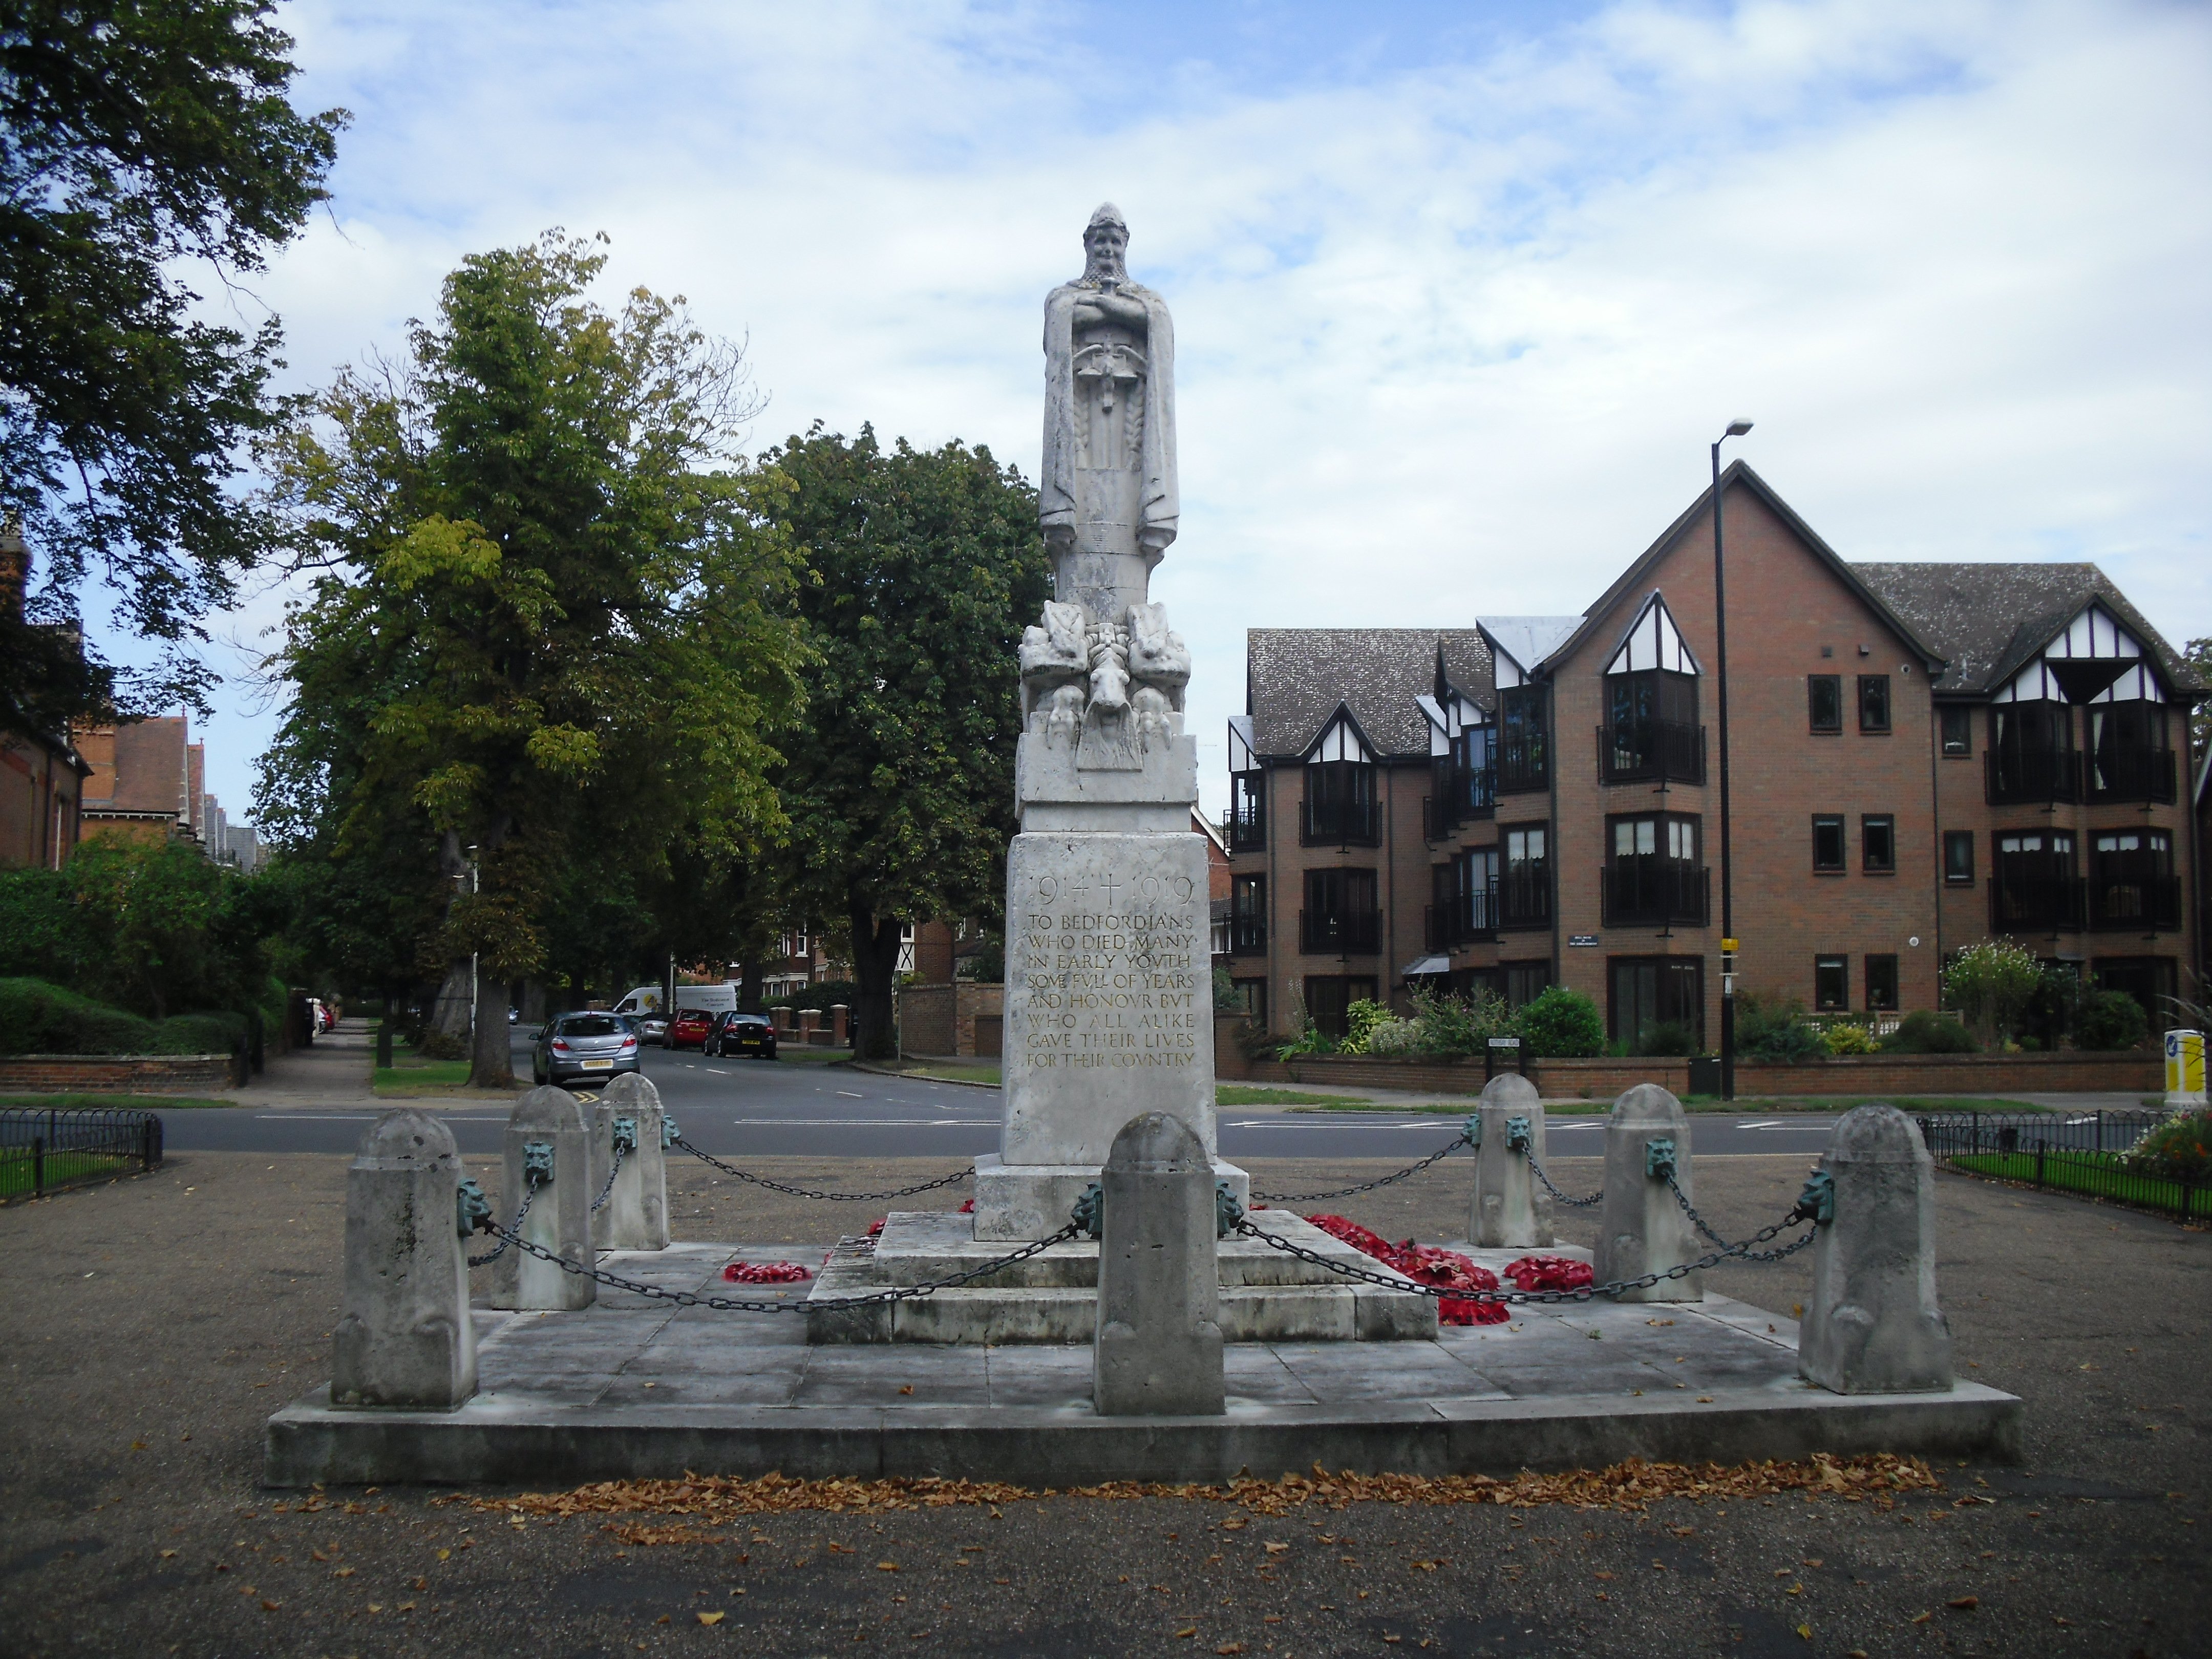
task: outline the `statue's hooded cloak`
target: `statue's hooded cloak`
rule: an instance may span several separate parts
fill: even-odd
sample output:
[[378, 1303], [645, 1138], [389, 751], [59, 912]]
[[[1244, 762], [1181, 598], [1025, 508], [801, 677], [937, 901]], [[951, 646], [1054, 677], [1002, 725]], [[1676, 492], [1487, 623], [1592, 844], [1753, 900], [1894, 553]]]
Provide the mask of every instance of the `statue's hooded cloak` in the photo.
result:
[[[1117, 294], [1143, 302], [1148, 317], [1141, 453], [1142, 484], [1137, 529], [1149, 567], [1176, 535], [1179, 514], [1173, 398], [1174, 337], [1171, 318], [1162, 297], [1133, 281], [1118, 283]], [[1048, 381], [1040, 486], [1040, 522], [1047, 529], [1073, 525], [1076, 507], [1073, 314], [1079, 299], [1099, 290], [1096, 282], [1080, 278], [1052, 289], [1045, 302], [1043, 343]], [[1094, 214], [1091, 222], [1122, 222], [1109, 204]]]

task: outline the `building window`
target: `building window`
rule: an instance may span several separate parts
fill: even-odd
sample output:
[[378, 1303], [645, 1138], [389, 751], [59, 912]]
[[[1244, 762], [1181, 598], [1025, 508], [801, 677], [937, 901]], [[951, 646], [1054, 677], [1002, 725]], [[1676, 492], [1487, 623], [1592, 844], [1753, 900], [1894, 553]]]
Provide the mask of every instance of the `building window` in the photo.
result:
[[1967, 705], [1943, 705], [1939, 710], [1942, 753], [1948, 757], [1971, 757], [1972, 748], [1972, 709]]
[[1432, 901], [1427, 927], [1427, 948], [1433, 951], [1448, 951], [1475, 940], [1493, 938], [1498, 922], [1498, 850], [1494, 848], [1463, 850], [1447, 863], [1432, 866]]
[[1893, 954], [1869, 954], [1864, 959], [1866, 994], [1865, 1006], [1869, 1011], [1894, 1012], [1899, 1008], [1899, 957]]
[[1944, 878], [1948, 885], [1971, 886], [1974, 881], [1974, 836], [1972, 831], [1946, 831], [1943, 836], [1944, 859]]
[[1672, 781], [1700, 783], [1704, 781], [1704, 738], [1698, 721], [1698, 681], [1692, 674], [1650, 669], [1632, 672], [1608, 672], [1605, 677], [1607, 721], [1600, 740], [1602, 780], [1607, 782]]
[[1839, 815], [1815, 815], [1813, 818], [1813, 867], [1817, 872], [1842, 872], [1847, 867], [1844, 818]]
[[1304, 980], [1306, 1006], [1309, 1018], [1322, 1034], [1333, 1039], [1341, 1039], [1348, 1030], [1348, 1009], [1353, 1000], [1376, 1000], [1377, 981], [1372, 976], [1329, 976], [1310, 975]]
[[1869, 873], [1894, 873], [1896, 867], [1895, 826], [1893, 815], [1862, 815], [1863, 870]]
[[1659, 1026], [1680, 1027], [1676, 1040], [1656, 1044], [1661, 1052], [1680, 1052], [1683, 1047], [1702, 1051], [1704, 1045], [1703, 959], [1694, 957], [1611, 957], [1608, 965], [1608, 1023], [1612, 1039], [1641, 1053]]
[[1306, 904], [1301, 918], [1301, 950], [1309, 954], [1374, 954], [1379, 948], [1379, 915], [1376, 906], [1376, 874], [1373, 869], [1328, 869], [1307, 871], [1305, 879]]
[[2087, 798], [2094, 801], [2173, 802], [2177, 797], [2174, 757], [2168, 746], [2166, 710], [2162, 705], [2143, 700], [2091, 706], [2085, 711], [2087, 727], [2083, 769]]
[[1503, 833], [1504, 866], [1499, 888], [1500, 927], [1548, 926], [1551, 920], [1551, 876], [1548, 855], [1548, 829], [1543, 825], [1506, 829]]
[[1228, 951], [1233, 954], [1257, 954], [1265, 951], [1267, 939], [1265, 875], [1260, 874], [1239, 874], [1232, 877], [1230, 905]]
[[1332, 845], [1374, 844], [1377, 838], [1376, 767], [1362, 750], [1340, 757], [1325, 750], [1319, 758], [1310, 759], [1304, 768], [1304, 841], [1308, 844]]
[[1232, 854], [1264, 850], [1266, 844], [1265, 793], [1266, 772], [1258, 769], [1233, 773], [1231, 776], [1231, 793], [1226, 838]]
[[1835, 675], [1811, 675], [1808, 679], [1810, 730], [1815, 733], [1840, 732], [1843, 724], [1841, 677]]
[[1993, 836], [1992, 878], [1990, 884], [1991, 931], [2079, 929], [2082, 887], [2075, 869], [2074, 837], [2069, 831], [2000, 832]]
[[1670, 814], [1649, 814], [1609, 818], [1607, 866], [1604, 873], [1601, 912], [1604, 926], [1664, 925], [1677, 922], [1702, 926], [1706, 919], [1706, 876], [1699, 859], [1699, 822], [1696, 817]]
[[1863, 732], [1888, 732], [1891, 729], [1890, 678], [1887, 675], [1862, 675], [1857, 678], [1859, 727]]
[[1549, 988], [1553, 981], [1551, 962], [1540, 961], [1503, 963], [1498, 971], [1502, 980], [1504, 998], [1510, 1006], [1518, 1008], [1534, 1000]]
[[1985, 760], [1987, 798], [1991, 805], [2042, 803], [2076, 799], [2078, 781], [2071, 707], [2056, 700], [2033, 700], [1992, 706], [1989, 751]]
[[1261, 1031], [1267, 1030], [1268, 982], [1266, 979], [1231, 980], [1232, 989], [1243, 1010]]
[[1498, 720], [1497, 789], [1501, 793], [1548, 788], [1548, 740], [1545, 687], [1539, 684], [1506, 688], [1498, 692]]
[[1814, 1005], [1816, 1011], [1848, 1011], [1848, 957], [1838, 955], [1815, 957]]
[[2173, 872], [2171, 835], [2166, 830], [2133, 829], [2094, 833], [2093, 878], [2087, 884], [2089, 922], [2093, 927], [2148, 933], [2179, 928], [2181, 908], [2180, 885]]

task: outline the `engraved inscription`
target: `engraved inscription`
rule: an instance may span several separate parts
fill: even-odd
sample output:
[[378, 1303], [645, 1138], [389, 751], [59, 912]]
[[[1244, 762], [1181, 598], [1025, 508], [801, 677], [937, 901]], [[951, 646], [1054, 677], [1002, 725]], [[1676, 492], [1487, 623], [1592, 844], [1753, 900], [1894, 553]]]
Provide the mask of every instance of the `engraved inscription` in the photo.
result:
[[1205, 918], [1192, 903], [1197, 887], [1188, 877], [1149, 871], [1132, 877], [1110, 870], [1089, 878], [1035, 877], [1018, 916], [1016, 982], [1024, 1005], [1023, 1060], [1035, 1069], [1188, 1067], [1196, 1065], [1202, 994], [1211, 989]]

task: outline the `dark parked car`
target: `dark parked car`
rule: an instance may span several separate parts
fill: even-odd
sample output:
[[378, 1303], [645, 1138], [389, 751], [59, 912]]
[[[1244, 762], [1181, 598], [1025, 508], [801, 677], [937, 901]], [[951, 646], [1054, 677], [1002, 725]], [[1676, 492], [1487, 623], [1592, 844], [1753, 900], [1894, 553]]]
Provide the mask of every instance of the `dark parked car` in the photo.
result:
[[777, 1054], [777, 1040], [774, 1026], [766, 1015], [755, 1012], [724, 1012], [718, 1015], [703, 1047], [707, 1054], [720, 1056], [745, 1053], [764, 1060], [775, 1060]]
[[538, 1085], [571, 1080], [605, 1083], [618, 1073], [640, 1071], [638, 1039], [626, 1018], [605, 1012], [580, 1012], [558, 1016], [546, 1022], [532, 1048], [532, 1073]]
[[666, 1045], [672, 1050], [690, 1048], [703, 1048], [716, 1017], [714, 1013], [697, 1009], [680, 1009], [667, 1026]]

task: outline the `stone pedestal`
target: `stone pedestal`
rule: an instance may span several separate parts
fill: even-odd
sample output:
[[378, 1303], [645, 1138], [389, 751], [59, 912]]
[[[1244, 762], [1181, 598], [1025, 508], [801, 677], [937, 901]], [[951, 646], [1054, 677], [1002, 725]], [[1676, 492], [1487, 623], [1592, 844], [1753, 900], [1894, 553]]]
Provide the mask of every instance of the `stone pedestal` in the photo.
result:
[[1799, 1370], [1803, 1378], [1840, 1395], [1948, 1391], [1954, 1382], [1951, 1338], [1936, 1290], [1933, 1164], [1912, 1119], [1889, 1104], [1871, 1104], [1854, 1109], [1838, 1122], [1820, 1165], [1834, 1181], [1834, 1218], [1820, 1227], [1813, 1249], [1813, 1288], [1800, 1328]]
[[342, 1311], [334, 1333], [333, 1404], [441, 1411], [457, 1407], [477, 1392], [477, 1355], [469, 1306], [465, 1245], [457, 1224], [456, 1197], [462, 1168], [451, 1133], [428, 1114], [410, 1108], [386, 1112], [371, 1127], [348, 1171]]
[[[525, 1094], [515, 1106], [505, 1133], [503, 1177], [495, 1218], [509, 1225], [528, 1188], [526, 1148], [540, 1144], [553, 1149], [552, 1178], [538, 1185], [520, 1235], [543, 1248], [588, 1267], [596, 1266], [589, 1207], [598, 1191], [592, 1184], [593, 1161], [583, 1105], [574, 1096], [558, 1087], [541, 1086]], [[576, 1310], [595, 1301], [596, 1283], [510, 1246], [492, 1263], [491, 1306], [515, 1310]]]
[[[605, 1190], [606, 1200], [592, 1217], [592, 1240], [596, 1249], [662, 1250], [670, 1243], [662, 1126], [664, 1115], [656, 1085], [639, 1073], [623, 1073], [607, 1085], [592, 1107], [592, 1196]], [[623, 1153], [619, 1169], [614, 1168], [614, 1139], [617, 1120], [629, 1124], [630, 1148]]]
[[1129, 1122], [1116, 1137], [1103, 1168], [1097, 1326], [1094, 1350], [1094, 1404], [1100, 1415], [1189, 1416], [1221, 1414], [1226, 1408], [1222, 1336], [1218, 1305], [1217, 1220], [1211, 1164], [1197, 1138], [1178, 1118], [1149, 1111]]
[[[1534, 1178], [1529, 1161], [1546, 1157], [1545, 1116], [1537, 1087], [1525, 1077], [1506, 1073], [1486, 1085], [1476, 1113], [1480, 1133], [1468, 1225], [1470, 1242], [1481, 1248], [1548, 1249], [1555, 1243], [1552, 1197]], [[1530, 1141], [1525, 1150], [1512, 1145], [1513, 1119], [1526, 1121]]]
[[[1167, 1112], [1193, 1131], [1212, 1165], [1215, 1155], [1210, 942], [1205, 838], [1182, 830], [1021, 833], [1009, 849], [1002, 1143], [998, 1158], [977, 1160], [975, 1237], [1004, 1241], [1040, 1237], [1064, 1224], [1075, 1199], [1097, 1174], [1121, 1127], [1146, 1110]], [[1222, 1164], [1211, 1178], [1228, 1180], [1242, 1201], [1249, 1187], [1243, 1171]], [[1141, 774], [1075, 772], [1071, 763], [1062, 779], [1127, 781]], [[1188, 801], [1161, 810], [1187, 825]]]
[[[1678, 1099], [1664, 1088], [1644, 1084], [1619, 1096], [1606, 1127], [1604, 1195], [1593, 1273], [1598, 1284], [1637, 1278], [1697, 1259], [1700, 1253], [1695, 1230], [1664, 1181], [1650, 1175], [1650, 1143], [1657, 1139], [1673, 1143], [1677, 1184], [1694, 1203], [1689, 1122]], [[1702, 1298], [1701, 1275], [1692, 1273], [1619, 1296], [1626, 1302], [1694, 1302]]]

